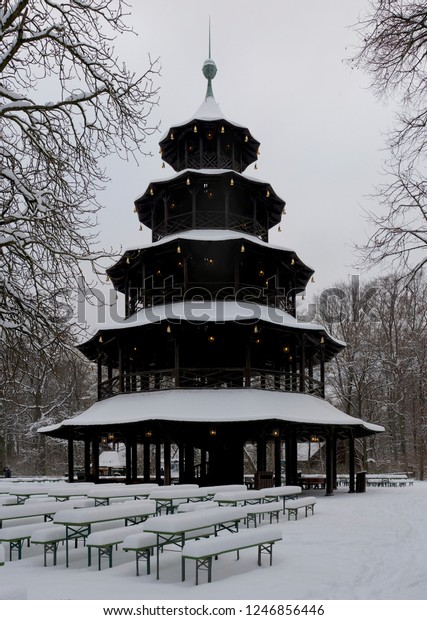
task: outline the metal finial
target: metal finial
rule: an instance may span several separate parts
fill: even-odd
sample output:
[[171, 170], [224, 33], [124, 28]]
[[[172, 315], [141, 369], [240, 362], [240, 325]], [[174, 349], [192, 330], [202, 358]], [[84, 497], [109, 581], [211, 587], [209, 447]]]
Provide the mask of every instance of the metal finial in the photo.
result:
[[213, 80], [217, 72], [217, 68], [215, 63], [211, 57], [211, 23], [209, 17], [209, 51], [208, 58], [205, 62], [202, 70], [205, 77], [208, 81], [207, 91], [206, 94], [206, 98], [211, 97], [213, 98], [212, 80]]

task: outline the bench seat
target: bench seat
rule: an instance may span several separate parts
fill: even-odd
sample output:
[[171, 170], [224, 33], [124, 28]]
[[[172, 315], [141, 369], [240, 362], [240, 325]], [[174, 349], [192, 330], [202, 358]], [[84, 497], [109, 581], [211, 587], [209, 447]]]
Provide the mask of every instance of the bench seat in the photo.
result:
[[31, 524], [9, 527], [0, 529], [0, 542], [4, 542], [9, 543], [9, 558], [12, 562], [13, 555], [13, 551], [17, 549], [18, 555], [18, 559], [22, 559], [22, 549], [26, 540], [29, 547], [30, 545], [30, 539], [34, 531], [40, 527], [40, 523], [35, 524]]
[[[37, 529], [31, 536], [31, 545], [43, 545], [44, 559], [44, 566], [47, 566], [47, 554], [52, 552], [53, 558], [53, 565], [56, 566], [57, 558], [57, 552], [58, 544], [66, 540], [67, 535], [65, 526], [60, 525], [51, 524], [47, 524], [45, 527]], [[76, 543], [77, 545], [77, 538]]]
[[[97, 548], [98, 550], [98, 570], [101, 570], [101, 558], [104, 556], [108, 557], [110, 569], [112, 566], [112, 559], [113, 547], [121, 544], [128, 536], [143, 532], [143, 524], [137, 524], [135, 525], [125, 526], [92, 533], [86, 538], [86, 545], [88, 548], [88, 554], [92, 547]], [[90, 565], [89, 557], [88, 559], [88, 565]]]
[[[139, 562], [142, 558], [146, 560], [146, 565], [147, 575], [150, 574], [150, 557], [157, 546], [157, 536], [155, 533], [143, 532], [142, 533], [130, 534], [123, 542], [123, 547], [124, 551], [135, 551], [136, 555], [136, 575], [139, 576]], [[195, 530], [190, 533], [187, 533], [187, 540], [203, 538], [215, 535], [215, 527], [208, 527], [199, 530]], [[164, 546], [169, 543], [165, 542], [160, 546]]]
[[214, 537], [207, 540], [199, 540], [186, 542], [181, 553], [182, 563], [182, 581], [185, 581], [185, 559], [191, 559], [196, 561], [196, 580], [195, 584], [198, 585], [199, 579], [199, 569], [207, 570], [208, 574], [208, 582], [211, 582], [212, 574], [212, 558], [227, 553], [236, 551], [239, 560], [239, 552], [244, 549], [254, 547], [258, 547], [258, 564], [260, 567], [262, 553], [267, 553], [270, 557], [270, 566], [272, 563], [272, 547], [275, 542], [282, 540], [282, 535], [280, 529], [274, 526], [270, 525], [269, 526], [232, 533], [227, 535]]
[[314, 507], [316, 503], [316, 497], [306, 497], [304, 498], [300, 498], [288, 501], [284, 510], [288, 512], [288, 520], [290, 520], [291, 516], [294, 516], [296, 521], [298, 517], [298, 512], [300, 508], [305, 508], [305, 516], [307, 517], [309, 512], [314, 515]]
[[261, 523], [261, 519], [265, 515], [269, 515], [270, 523], [271, 525], [274, 516], [279, 523], [279, 516], [282, 509], [282, 502], [276, 501], [277, 502], [272, 502], [256, 505], [247, 506], [247, 527], [249, 528], [251, 523], [254, 523], [254, 526], [257, 527], [257, 518]]

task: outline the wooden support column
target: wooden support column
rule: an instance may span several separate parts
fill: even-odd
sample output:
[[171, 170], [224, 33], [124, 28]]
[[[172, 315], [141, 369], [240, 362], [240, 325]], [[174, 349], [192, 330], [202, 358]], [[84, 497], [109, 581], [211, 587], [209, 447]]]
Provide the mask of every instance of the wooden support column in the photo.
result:
[[136, 482], [138, 478], [138, 467], [137, 448], [137, 444], [135, 440], [132, 440], [131, 447], [131, 472], [132, 482]]
[[185, 455], [185, 459], [184, 474], [185, 482], [192, 483], [194, 480], [194, 447], [192, 443], [186, 442], [184, 450]]
[[144, 440], [143, 445], [143, 479], [145, 483], [151, 482], [150, 481], [150, 443], [148, 440]]
[[333, 477], [333, 458], [334, 454], [333, 445], [334, 439], [332, 431], [328, 431], [326, 435], [325, 452], [326, 450], [326, 483], [325, 487], [327, 496], [330, 496], [334, 494]]
[[98, 356], [97, 365], [97, 397], [99, 401], [101, 398], [101, 390], [102, 376], [102, 372], [101, 355]]
[[73, 438], [71, 437], [69, 438], [68, 439], [68, 482], [72, 483], [73, 481], [74, 483], [74, 445]]
[[266, 471], [266, 443], [264, 434], [260, 433], [257, 439], [257, 471]]
[[164, 483], [164, 485], [171, 485], [171, 443], [169, 438], [164, 440]]
[[304, 393], [305, 391], [305, 367], [306, 363], [305, 358], [305, 353], [306, 339], [305, 335], [304, 335], [301, 340], [300, 353], [299, 367], [300, 379], [300, 392]]
[[184, 468], [185, 463], [184, 454], [184, 446], [182, 442], [179, 442], [178, 446], [179, 450], [179, 456], [178, 454], [179, 462], [179, 483], [183, 483], [185, 475]]
[[162, 481], [161, 474], [161, 445], [160, 441], [156, 441], [155, 448], [155, 470], [156, 482], [159, 486], [160, 485]]
[[88, 481], [91, 479], [91, 443], [90, 439], [85, 439], [84, 442], [84, 466], [85, 480]]
[[201, 482], [202, 484], [205, 483], [207, 476], [207, 453], [206, 449], [201, 448], [201, 453], [200, 474]]
[[296, 429], [292, 427], [288, 427], [285, 437], [285, 447], [286, 451], [285, 455], [286, 461], [286, 485], [297, 485], [298, 479], [298, 466], [297, 443]]
[[355, 448], [354, 433], [353, 429], [348, 431], [349, 447], [349, 493], [355, 493]]
[[99, 482], [99, 438], [94, 438], [92, 441], [92, 464], [93, 472], [92, 470], [93, 480], [96, 484], [97, 483]]
[[281, 441], [280, 434], [274, 437], [274, 466], [275, 486], [280, 488], [281, 484], [281, 449], [282, 445]]
[[118, 360], [119, 382], [119, 392], [122, 393], [124, 392], [124, 377], [123, 358], [123, 354], [122, 347], [119, 343], [119, 349], [118, 354], [119, 352]]
[[126, 474], [126, 484], [131, 484], [132, 482], [132, 442], [130, 438], [126, 436], [125, 443], [125, 452]]
[[324, 345], [321, 345], [321, 354], [320, 373], [321, 391], [321, 395], [324, 399], [325, 395], [325, 354]]

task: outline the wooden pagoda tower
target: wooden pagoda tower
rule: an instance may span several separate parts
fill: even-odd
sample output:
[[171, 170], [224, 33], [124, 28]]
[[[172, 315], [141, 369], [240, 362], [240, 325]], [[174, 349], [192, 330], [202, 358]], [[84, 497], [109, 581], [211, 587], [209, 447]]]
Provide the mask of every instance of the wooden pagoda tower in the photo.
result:
[[338, 438], [348, 441], [350, 490], [354, 490], [354, 438], [375, 433], [384, 429], [340, 412], [325, 401], [325, 365], [346, 345], [330, 336], [322, 326], [296, 321], [296, 296], [304, 291], [313, 272], [294, 251], [268, 245], [269, 229], [280, 223], [285, 204], [269, 184], [243, 175], [248, 166], [257, 162], [259, 143], [247, 129], [226, 119], [215, 101], [211, 85], [217, 69], [211, 57], [202, 68], [208, 83], [206, 97], [191, 121], [172, 127], [160, 142], [161, 157], [173, 170], [172, 177], [151, 183], [134, 204], [141, 225], [152, 229], [152, 244], [128, 251], [106, 272], [116, 290], [125, 296], [125, 319], [102, 328], [79, 348], [98, 367], [98, 402], [83, 414], [40, 432], [69, 440], [69, 480], [74, 480], [73, 442], [84, 441], [86, 477], [99, 480], [99, 444], [108, 441], [122, 442], [126, 447], [126, 483], [151, 479], [150, 460], [155, 453], [155, 480], [171, 482], [171, 446], [178, 446], [179, 482], [197, 482], [201, 485], [244, 482], [244, 444], [256, 444], [257, 472], [266, 471], [267, 444], [274, 445], [274, 484], [282, 485], [283, 453], [286, 464], [283, 482], [297, 484], [297, 443], [317, 438], [326, 443], [326, 493], [332, 494], [336, 475], [336, 445]]

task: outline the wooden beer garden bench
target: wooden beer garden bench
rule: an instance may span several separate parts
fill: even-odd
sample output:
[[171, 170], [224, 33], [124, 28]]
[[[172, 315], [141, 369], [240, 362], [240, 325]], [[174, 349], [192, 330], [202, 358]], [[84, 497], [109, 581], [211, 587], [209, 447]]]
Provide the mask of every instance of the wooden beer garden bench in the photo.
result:
[[254, 523], [254, 526], [257, 527], [257, 519], [261, 524], [261, 519], [265, 515], [269, 515], [271, 525], [274, 516], [279, 523], [279, 515], [282, 510], [282, 504], [279, 500], [278, 502], [272, 502], [256, 505], [246, 506], [247, 512], [247, 527], [249, 528], [251, 523]]
[[314, 515], [314, 507], [316, 503], [316, 497], [305, 497], [287, 501], [285, 509], [288, 513], [288, 520], [290, 520], [291, 516], [294, 516], [296, 521], [298, 517], [298, 510], [301, 508], [305, 508], [305, 516], [307, 517], [309, 512]]
[[258, 547], [258, 565], [261, 566], [261, 561], [262, 553], [267, 553], [270, 557], [270, 565], [272, 565], [272, 549], [275, 542], [282, 540], [282, 535], [280, 529], [273, 526], [267, 526], [259, 528], [241, 531], [227, 535], [211, 538], [207, 540], [197, 540], [186, 543], [181, 553], [182, 563], [182, 581], [185, 581], [185, 563], [186, 559], [191, 559], [196, 561], [196, 578], [195, 585], [199, 584], [199, 570], [207, 570], [208, 574], [208, 583], [212, 581], [212, 558], [227, 553], [236, 552], [239, 560], [239, 553], [241, 550], [253, 547]]

